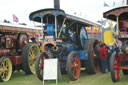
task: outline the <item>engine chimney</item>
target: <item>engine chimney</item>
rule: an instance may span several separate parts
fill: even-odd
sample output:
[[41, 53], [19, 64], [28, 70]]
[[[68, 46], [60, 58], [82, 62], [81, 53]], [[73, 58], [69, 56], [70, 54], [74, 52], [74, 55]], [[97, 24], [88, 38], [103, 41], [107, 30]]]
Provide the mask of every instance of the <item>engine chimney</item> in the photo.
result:
[[54, 8], [56, 9], [60, 9], [60, 0], [54, 0]]

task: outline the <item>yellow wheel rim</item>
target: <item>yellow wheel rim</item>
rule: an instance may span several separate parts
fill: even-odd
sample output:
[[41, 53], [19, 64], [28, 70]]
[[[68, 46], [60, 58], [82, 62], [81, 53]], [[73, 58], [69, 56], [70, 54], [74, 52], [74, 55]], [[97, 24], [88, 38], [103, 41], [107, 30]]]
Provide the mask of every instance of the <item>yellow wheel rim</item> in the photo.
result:
[[28, 62], [30, 69], [33, 74], [35, 74], [35, 62], [38, 55], [39, 57], [40, 51], [40, 50], [38, 46], [34, 44], [34, 45], [31, 46], [29, 50]]
[[1, 64], [0, 69], [0, 76], [3, 81], [7, 81], [11, 78], [12, 72], [12, 64], [9, 58], [4, 58]]

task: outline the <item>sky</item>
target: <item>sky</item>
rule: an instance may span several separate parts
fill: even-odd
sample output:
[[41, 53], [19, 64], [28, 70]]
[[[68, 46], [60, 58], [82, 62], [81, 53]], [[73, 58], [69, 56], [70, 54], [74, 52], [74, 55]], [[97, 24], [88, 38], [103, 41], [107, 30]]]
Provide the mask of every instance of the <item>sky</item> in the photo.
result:
[[[64, 10], [67, 14], [69, 14], [84, 18], [91, 21], [95, 22], [102, 19], [103, 13], [104, 12], [107, 10], [111, 9], [118, 6], [122, 5], [122, 1], [124, 0], [60, 0], [60, 8]], [[12, 24], [13, 22], [14, 24], [12, 15], [14, 14], [18, 17], [19, 21], [18, 23], [25, 23], [29, 25], [33, 24], [31, 23], [33, 22], [30, 22], [29, 18], [29, 14], [34, 11], [41, 9], [49, 8], [53, 8], [54, 7], [53, 0], [0, 0], [0, 21], [3, 21], [4, 19], [9, 20]], [[108, 7], [109, 6], [104, 7], [104, 2], [110, 6]]]

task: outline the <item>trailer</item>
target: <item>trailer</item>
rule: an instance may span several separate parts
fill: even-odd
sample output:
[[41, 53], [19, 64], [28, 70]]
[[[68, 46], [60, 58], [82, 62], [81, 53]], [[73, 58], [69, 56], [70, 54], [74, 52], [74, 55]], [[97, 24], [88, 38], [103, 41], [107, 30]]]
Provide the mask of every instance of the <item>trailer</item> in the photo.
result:
[[67, 72], [71, 80], [76, 80], [79, 78], [81, 69], [82, 67], [86, 69], [87, 73], [91, 74], [96, 73], [100, 71], [99, 65], [100, 64], [96, 61], [100, 58], [95, 55], [96, 46], [98, 41], [99, 40], [92, 38], [88, 39], [88, 34], [86, 28], [87, 27], [92, 27], [90, 28], [96, 27], [101, 28], [101, 26], [97, 24], [87, 20], [71, 15], [65, 13], [65, 11], [60, 9], [54, 9], [50, 8], [52, 9], [44, 9], [35, 11], [30, 14], [29, 19], [32, 21], [41, 23], [42, 27], [43, 38], [43, 42], [41, 42], [40, 50], [41, 52], [39, 56], [37, 57], [36, 62], [36, 74], [39, 79], [39, 80], [43, 80], [43, 71], [44, 59], [54, 58], [58, 58], [60, 66], [59, 66], [61, 70], [61, 73], [63, 73]]
[[120, 70], [122, 70], [123, 74], [126, 75], [128, 74], [128, 24], [127, 26], [128, 22], [128, 6], [124, 6], [116, 8], [115, 8], [108, 11], [107, 11], [103, 14], [104, 18], [106, 18], [116, 22], [117, 23], [117, 27], [116, 30], [117, 30], [115, 34], [116, 38], [121, 42], [122, 42], [122, 46], [120, 42], [120, 46], [119, 49], [112, 54], [110, 61], [110, 65], [111, 77], [113, 82], [116, 82], [120, 80]]
[[[34, 62], [36, 58], [40, 53], [39, 47], [38, 46], [35, 42], [37, 36], [40, 30], [35, 29], [32, 27], [30, 27], [19, 25], [8, 23], [0, 22], [0, 80], [1, 82], [5, 82], [9, 80], [10, 79], [13, 72], [17, 70], [24, 70], [25, 74], [28, 74], [35, 73], [35, 66]], [[35, 51], [36, 50], [38, 51]]]

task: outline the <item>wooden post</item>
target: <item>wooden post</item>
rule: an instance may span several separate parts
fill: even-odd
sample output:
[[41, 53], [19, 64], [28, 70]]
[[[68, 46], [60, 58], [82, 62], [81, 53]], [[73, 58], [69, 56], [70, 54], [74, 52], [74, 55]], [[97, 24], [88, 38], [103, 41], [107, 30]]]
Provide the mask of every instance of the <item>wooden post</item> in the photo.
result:
[[57, 39], [57, 20], [55, 15], [55, 36]]
[[62, 25], [60, 29], [60, 32], [58, 34], [58, 39], [60, 36], [62, 31], [66, 18], [64, 18]]
[[116, 34], [119, 35], [119, 18], [118, 15], [116, 19], [117, 23], [117, 29]]
[[41, 22], [42, 34], [42, 39], [44, 35], [43, 30], [44, 32], [43, 22], [43, 18], [41, 18]]

